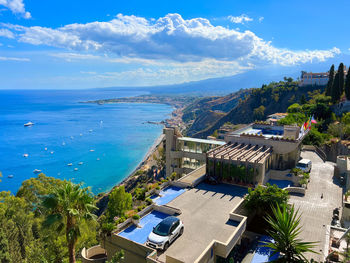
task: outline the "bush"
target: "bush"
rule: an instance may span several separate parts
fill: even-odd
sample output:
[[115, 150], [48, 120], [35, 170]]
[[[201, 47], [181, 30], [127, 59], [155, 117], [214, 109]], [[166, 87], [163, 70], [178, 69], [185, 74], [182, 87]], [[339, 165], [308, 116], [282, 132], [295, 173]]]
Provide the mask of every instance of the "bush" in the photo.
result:
[[268, 183], [266, 188], [260, 185], [254, 189], [248, 188], [248, 194], [244, 197], [245, 201], [244, 205], [248, 212], [252, 212], [256, 211], [258, 215], [262, 216], [269, 212], [272, 206], [287, 204], [288, 197], [288, 192], [280, 188], [275, 185], [272, 186]]
[[151, 205], [153, 203], [152, 199], [148, 197], [148, 198], [145, 199], [145, 201], [147, 205]]
[[144, 188], [136, 188], [134, 191], [134, 196], [136, 200], [141, 200], [141, 201], [145, 200], [145, 194], [147, 190]]
[[141, 217], [137, 214], [134, 214], [132, 217], [132, 219], [137, 220], [141, 219], [139, 218]]
[[309, 145], [314, 145], [319, 146], [323, 144], [325, 140], [326, 136], [319, 132], [316, 128], [312, 127], [311, 129], [306, 136], [303, 141], [304, 144]]
[[306, 178], [302, 178], [301, 180], [300, 178], [299, 184], [302, 185], [307, 185], [308, 181]]
[[298, 168], [293, 168], [292, 170], [291, 168], [291, 173], [295, 176], [297, 176], [302, 173], [302, 170]]

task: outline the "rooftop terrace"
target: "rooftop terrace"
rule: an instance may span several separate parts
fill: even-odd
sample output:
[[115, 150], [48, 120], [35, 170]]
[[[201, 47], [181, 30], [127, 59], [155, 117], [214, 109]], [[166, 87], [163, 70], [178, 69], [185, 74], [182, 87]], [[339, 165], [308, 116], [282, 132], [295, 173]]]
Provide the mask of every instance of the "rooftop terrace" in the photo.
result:
[[208, 185], [202, 183], [196, 187], [185, 192], [167, 205], [178, 208], [183, 212], [178, 217], [183, 221], [185, 229], [183, 235], [178, 238], [165, 252], [159, 252], [159, 260], [165, 262], [167, 256], [186, 262], [195, 262], [212, 242], [215, 240], [222, 243], [226, 243], [230, 241], [234, 233], [237, 229], [239, 222], [234, 220], [230, 220], [229, 213], [241, 202], [242, 198], [247, 192], [246, 188], [223, 184], [217, 185]]

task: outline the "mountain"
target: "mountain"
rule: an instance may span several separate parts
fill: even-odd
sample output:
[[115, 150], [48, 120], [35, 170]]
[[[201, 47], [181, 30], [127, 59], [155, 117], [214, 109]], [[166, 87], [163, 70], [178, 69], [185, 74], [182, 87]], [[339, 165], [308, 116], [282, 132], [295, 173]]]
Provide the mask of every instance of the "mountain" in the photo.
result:
[[[265, 120], [268, 115], [278, 112], [285, 112], [290, 105], [294, 103], [298, 103], [303, 95], [307, 98], [309, 97], [309, 93], [319, 90], [323, 91], [325, 87], [317, 86], [311, 86], [299, 87], [297, 82], [290, 80], [286, 81], [272, 82], [268, 85], [264, 85], [260, 88], [256, 88], [248, 90], [244, 90], [213, 100], [206, 101], [203, 99], [203, 103], [195, 102], [187, 107], [183, 112], [193, 111], [193, 108], [197, 108], [202, 109], [198, 115], [193, 115], [194, 118], [193, 123], [188, 129], [187, 135], [200, 138], [205, 138], [213, 133], [223, 125], [228, 122], [235, 124], [245, 124], [250, 123], [256, 120]], [[205, 115], [211, 116], [214, 108], [217, 107], [222, 108], [223, 104], [217, 104], [214, 102], [230, 100], [234, 103], [228, 112], [220, 116], [211, 117], [211, 121], [208, 120], [208, 116], [203, 122], [202, 120]], [[187, 118], [189, 116], [184, 114], [184, 121], [191, 123]], [[210, 107], [207, 107], [208, 103], [212, 103]], [[235, 97], [235, 101], [231, 99]]]

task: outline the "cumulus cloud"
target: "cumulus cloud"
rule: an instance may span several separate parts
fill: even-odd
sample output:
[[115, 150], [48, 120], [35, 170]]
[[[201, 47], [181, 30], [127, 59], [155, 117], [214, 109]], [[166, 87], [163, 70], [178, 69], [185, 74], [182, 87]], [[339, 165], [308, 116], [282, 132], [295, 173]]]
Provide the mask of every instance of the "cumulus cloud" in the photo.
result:
[[[334, 48], [327, 50], [307, 50], [295, 51], [285, 48], [277, 48], [270, 42], [264, 40], [251, 31], [247, 30], [243, 32], [233, 29], [212, 25], [208, 19], [196, 18], [185, 20], [178, 14], [169, 14], [156, 20], [133, 16], [127, 16], [120, 14], [108, 22], [94, 22], [83, 24], [70, 24], [57, 28], [50, 28], [37, 26], [29, 27], [8, 24], [3, 26], [17, 32], [15, 36], [19, 41], [35, 45], [43, 45], [61, 48], [79, 53], [110, 54], [114, 56], [114, 62], [121, 63], [161, 63], [165, 62], [199, 63], [203, 61], [213, 61], [234, 63], [244, 67], [248, 64], [264, 64], [269, 63], [287, 65], [316, 61], [323, 61], [340, 53], [340, 49]], [[91, 59], [93, 55], [73, 55], [74, 53], [63, 54], [63, 59]], [[113, 58], [105, 57], [108, 61], [113, 62]]]
[[10, 10], [11, 10], [12, 13], [21, 15], [23, 18], [27, 19], [31, 18], [31, 14], [25, 10], [25, 6], [23, 2], [23, 0], [0, 0], [0, 5], [4, 6]]
[[28, 62], [31, 60], [28, 58], [12, 57], [6, 57], [0, 56], [0, 61], [17, 61], [24, 62]]
[[0, 37], [4, 37], [12, 39], [15, 37], [12, 31], [8, 30], [9, 29], [0, 28]]
[[258, 17], [260, 18], [258, 20], [260, 24], [264, 19], [264, 17], [260, 16], [262, 17]]
[[233, 16], [231, 15], [226, 18], [233, 23], [240, 24], [244, 24], [245, 22], [249, 22], [253, 21], [253, 18], [251, 18], [245, 14], [243, 14], [239, 16]]

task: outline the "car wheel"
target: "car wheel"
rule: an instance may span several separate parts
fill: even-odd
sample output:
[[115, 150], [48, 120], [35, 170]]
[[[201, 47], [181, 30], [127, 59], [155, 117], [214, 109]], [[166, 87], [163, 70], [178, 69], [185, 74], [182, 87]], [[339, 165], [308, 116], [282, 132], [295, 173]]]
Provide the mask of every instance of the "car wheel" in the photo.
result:
[[179, 233], [180, 237], [183, 233], [184, 229], [183, 226], [180, 230], [180, 235]]
[[169, 244], [170, 243], [166, 242], [163, 249], [165, 251], [168, 249], [169, 245]]

